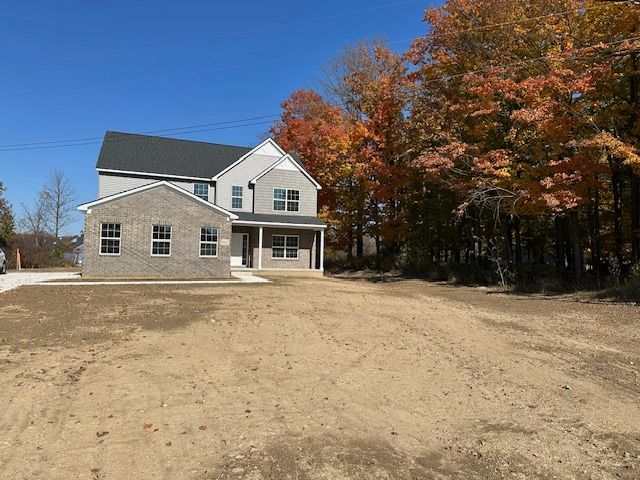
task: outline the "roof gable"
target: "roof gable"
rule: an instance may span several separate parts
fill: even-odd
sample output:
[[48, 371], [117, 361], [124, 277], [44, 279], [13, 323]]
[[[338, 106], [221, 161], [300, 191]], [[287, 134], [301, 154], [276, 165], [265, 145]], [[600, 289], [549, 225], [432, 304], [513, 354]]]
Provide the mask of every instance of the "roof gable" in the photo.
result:
[[105, 197], [101, 199], [80, 205], [76, 208], [80, 211], [89, 212], [91, 208], [135, 194], [161, 187], [167, 187], [174, 190], [190, 199], [207, 207], [222, 213], [232, 219], [238, 219], [238, 216], [227, 210], [203, 199], [186, 190], [179, 187], [169, 182], [164, 180], [149, 184], [119, 193]]
[[274, 170], [279, 170], [298, 171], [304, 175], [316, 188], [318, 190], [322, 189], [321, 185], [289, 154], [287, 154], [279, 160], [252, 179], [250, 181], [251, 184], [255, 184], [258, 180], [268, 173]]
[[255, 154], [267, 156], [273, 156], [275, 163], [277, 158], [281, 158], [287, 154], [272, 138], [267, 138], [267, 139], [252, 149], [219, 173], [214, 176], [211, 180], [217, 181], [219, 177], [227, 173], [250, 156]]
[[100, 171], [108, 171], [145, 173], [177, 178], [210, 179], [234, 163], [254, 149], [243, 147], [160, 137], [107, 131], [105, 135], [96, 167]]

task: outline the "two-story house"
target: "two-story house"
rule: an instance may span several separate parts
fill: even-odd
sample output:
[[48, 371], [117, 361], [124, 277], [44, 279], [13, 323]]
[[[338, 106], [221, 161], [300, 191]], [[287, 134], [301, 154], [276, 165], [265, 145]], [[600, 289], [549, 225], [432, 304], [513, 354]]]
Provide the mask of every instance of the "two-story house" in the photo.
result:
[[300, 159], [286, 152], [270, 138], [254, 148], [249, 148], [143, 135], [107, 132], [97, 161], [98, 183], [98, 199], [78, 207], [85, 215], [83, 275], [87, 277], [123, 277], [220, 278], [229, 277], [232, 269], [286, 269], [323, 270], [325, 224], [317, 218], [317, 194], [321, 187], [302, 166]]

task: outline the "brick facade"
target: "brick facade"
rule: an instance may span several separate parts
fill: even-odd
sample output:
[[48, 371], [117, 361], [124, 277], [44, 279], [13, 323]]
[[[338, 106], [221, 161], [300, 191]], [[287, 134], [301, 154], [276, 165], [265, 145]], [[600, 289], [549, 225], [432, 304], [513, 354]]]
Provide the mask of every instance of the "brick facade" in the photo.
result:
[[[120, 277], [126, 278], [230, 278], [230, 255], [231, 221], [226, 215], [166, 186], [154, 188], [92, 207], [85, 215], [85, 257], [82, 276], [93, 278]], [[118, 256], [100, 256], [100, 235], [101, 223], [121, 223], [121, 250]], [[152, 225], [172, 225], [171, 253], [169, 257], [151, 257]], [[216, 258], [200, 257], [200, 227], [218, 227], [218, 254]]]

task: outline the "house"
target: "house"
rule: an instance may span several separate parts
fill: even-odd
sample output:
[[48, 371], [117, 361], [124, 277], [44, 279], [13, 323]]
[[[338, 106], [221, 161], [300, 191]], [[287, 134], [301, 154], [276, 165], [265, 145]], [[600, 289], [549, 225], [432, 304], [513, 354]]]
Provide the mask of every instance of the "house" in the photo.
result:
[[63, 244], [65, 248], [65, 251], [63, 255], [65, 260], [70, 263], [74, 265], [82, 265], [83, 261], [84, 253], [84, 235], [81, 233], [80, 235], [67, 237], [62, 237]]
[[83, 275], [87, 277], [229, 278], [232, 269], [267, 270], [323, 270], [325, 224], [317, 218], [317, 194], [322, 187], [304, 168], [299, 158], [286, 152], [271, 138], [252, 148], [114, 132], [106, 132], [97, 163], [98, 181], [98, 199], [78, 207], [85, 215]]

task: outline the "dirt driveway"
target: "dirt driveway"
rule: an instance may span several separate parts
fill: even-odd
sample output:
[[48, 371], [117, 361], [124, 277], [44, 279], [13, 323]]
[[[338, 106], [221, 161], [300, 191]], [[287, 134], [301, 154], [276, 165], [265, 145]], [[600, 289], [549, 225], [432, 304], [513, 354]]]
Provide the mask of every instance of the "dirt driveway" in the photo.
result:
[[640, 478], [640, 308], [621, 305], [593, 305], [487, 294], [481, 290], [430, 285], [412, 280], [383, 284], [332, 279], [289, 278], [262, 285], [192, 286], [25, 287], [0, 294], [0, 477], [10, 479], [475, 479], [636, 479]]

